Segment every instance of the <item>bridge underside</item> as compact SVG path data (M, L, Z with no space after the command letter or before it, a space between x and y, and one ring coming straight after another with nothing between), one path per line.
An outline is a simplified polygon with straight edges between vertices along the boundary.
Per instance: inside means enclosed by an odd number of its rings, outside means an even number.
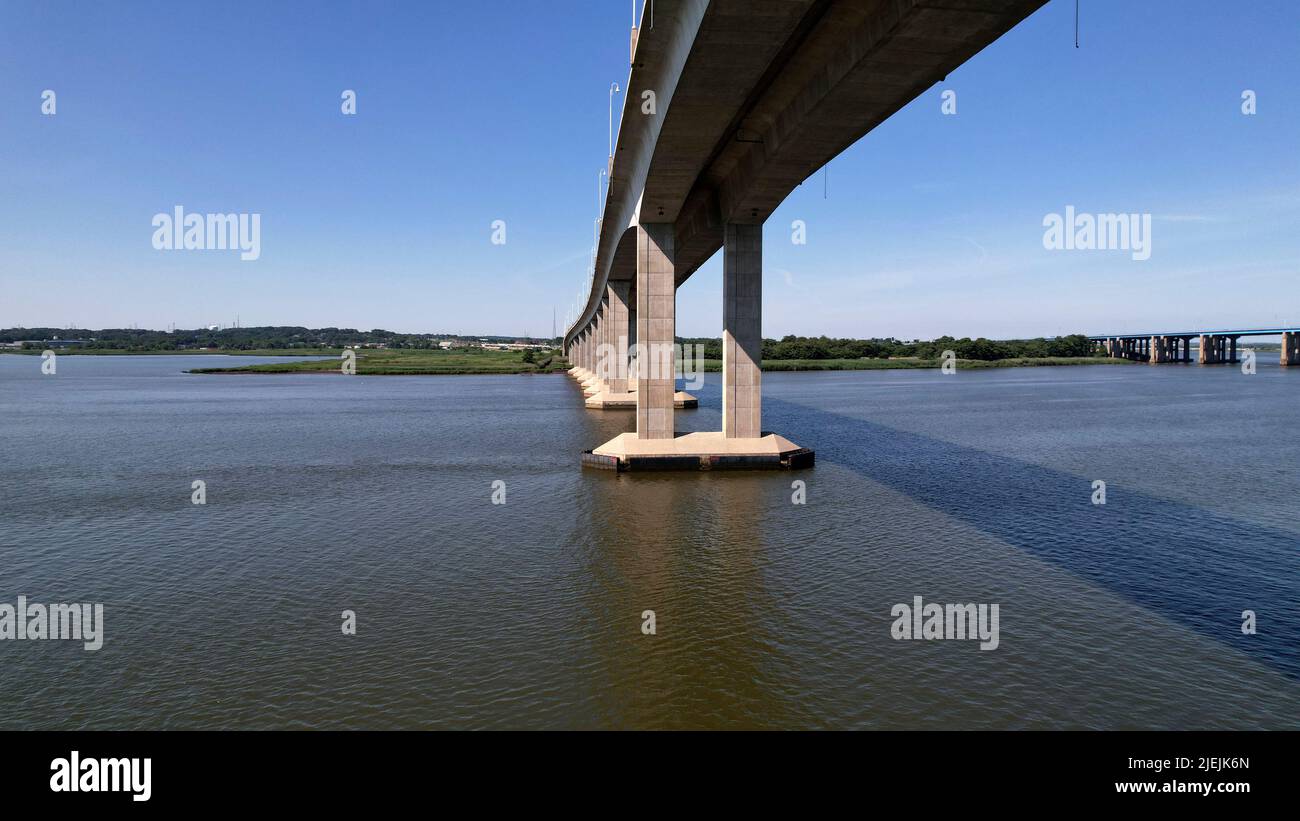
M575 375L583 377L602 408L635 395L636 430L592 451L592 459L609 458L624 466L638 456L694 459L706 467L711 456L762 457L784 467L812 461L791 453L803 450L762 430L761 399L762 228L766 219L798 185L880 123L1040 7L1046 0L658 0L655 4L656 28L638 32L598 244L592 293L586 310L566 336L566 347L575 348ZM723 428L705 452L682 454L674 424L675 290L718 250L723 249ZM654 114L644 114L645 91L653 91L658 104Z

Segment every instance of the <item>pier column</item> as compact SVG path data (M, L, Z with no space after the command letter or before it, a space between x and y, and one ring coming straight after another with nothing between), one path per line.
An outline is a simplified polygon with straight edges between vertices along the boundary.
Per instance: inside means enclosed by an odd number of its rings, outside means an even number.
M1211 347L1213 343L1213 338L1204 334L1199 335L1198 352L1198 362L1201 364L1208 364L1213 361L1212 356Z
M1285 366L1291 366L1300 365L1300 333L1294 332L1291 332L1282 334L1282 339L1280 365Z
M637 312L635 308L635 295L630 293L628 303L628 361L627 390L635 391L637 387L637 363L636 359L637 325Z
M638 439L671 439L674 435L674 404L675 381L673 348L675 337L675 241L674 226L670 223L650 223L637 225L637 336L639 356L637 382L637 421L636 434Z
M761 390L762 224L729 224L724 228L723 319L722 353L723 359L723 433L726 438L757 438L761 436Z
M609 356L608 341L608 307L603 297L597 311L597 323L595 340L597 372L597 376L602 390L608 381L613 364L613 359Z
M1228 339L1229 345L1229 356L1228 361L1232 363L1238 363L1237 348L1238 336L1233 336Z
M1156 336L1152 336L1148 342L1148 361L1153 364L1164 361L1162 357L1163 351L1162 346L1163 338Z
M627 303L630 286L629 282L612 282L607 284L608 320L607 342L611 345L612 365L607 384L608 393L624 393L628 391L628 328L629 320Z

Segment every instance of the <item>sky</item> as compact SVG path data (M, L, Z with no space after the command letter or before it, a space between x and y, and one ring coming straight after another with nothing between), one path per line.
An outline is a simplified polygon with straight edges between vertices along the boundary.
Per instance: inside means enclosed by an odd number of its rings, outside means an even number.
M226 2L106 3L0 0L0 326L193 328L213 324L332 326L401 331L545 336L572 306L585 281L601 169L608 149L609 84L627 82L631 4L625 0L530 2ZM767 222L764 233L764 335L930 338L943 335L999 338L1300 324L1300 4L1289 0L1080 0L1080 48L1074 48L1074 2L1054 0L855 144L792 193ZM245 262L237 252L157 250L152 220L180 205L188 213L260 213L260 257ZM1079 212L1151 214L1151 258L1137 261L1126 251L1044 249L1044 218L1069 206ZM722 321L720 252L678 290L678 335L718 336ZM343 90L356 92L356 115L341 112ZM956 114L942 113L943 91L955 91ZM795 219L806 225L806 245L791 242ZM46 89L55 91L55 114L41 113ZM491 242L495 220L505 221L505 244ZM1242 113L1245 90L1255 93L1256 114Z

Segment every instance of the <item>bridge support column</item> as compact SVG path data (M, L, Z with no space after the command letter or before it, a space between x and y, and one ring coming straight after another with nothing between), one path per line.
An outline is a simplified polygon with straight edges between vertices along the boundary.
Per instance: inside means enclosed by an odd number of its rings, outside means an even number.
M1159 363L1185 361L1182 349L1186 342L1185 338L1169 336L1152 336L1149 342L1149 363Z
M675 228L670 222L637 225L637 334L639 356L637 386L637 414L636 435L638 439L672 439L674 435L674 404L675 382L674 360L675 322Z
M773 433L761 433L761 225L729 224L724 227L724 320L723 431L702 431L675 435L674 427L675 235L673 225L645 224L637 227L637 424L635 433L624 433L583 455L584 466L624 471L680 469L793 469L813 466L815 453Z
M599 322L597 334L597 369L598 387L603 390L607 384L614 362L609 350L609 330L611 325L609 314L610 310L607 302L602 300L599 310Z
M725 226L723 272L723 327L722 346L723 366L722 405L723 433L726 438L757 438L761 436L761 382L762 224L729 224Z
M1203 364L1217 364L1227 362L1236 362L1236 337L1229 337L1218 335L1208 335L1202 334L1200 338L1199 362Z
M1293 366L1300 365L1300 333L1294 332L1291 332L1282 334L1282 339L1280 365L1285 366Z
M587 352L586 356L588 373L583 383L583 389L586 396L595 395L601 388L602 382L600 372L601 307L598 307L589 328L585 345Z
M629 391L635 391L637 386L637 359L636 355L637 331L637 313L634 298L629 297L628 308L628 320L627 324L628 334L628 364L627 387Z
M631 283L623 282L612 282L607 285L608 315L608 326L607 343L611 346L610 350L612 365L606 384L608 393L619 394L628 392L628 328L629 320L627 303Z

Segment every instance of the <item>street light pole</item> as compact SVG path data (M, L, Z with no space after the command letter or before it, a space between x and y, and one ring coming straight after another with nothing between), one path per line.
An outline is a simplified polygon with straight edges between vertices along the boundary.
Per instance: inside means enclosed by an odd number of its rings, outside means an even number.
M609 94L609 157L612 161L612 99L613 95L620 92L620 88L616 82L611 84Z

